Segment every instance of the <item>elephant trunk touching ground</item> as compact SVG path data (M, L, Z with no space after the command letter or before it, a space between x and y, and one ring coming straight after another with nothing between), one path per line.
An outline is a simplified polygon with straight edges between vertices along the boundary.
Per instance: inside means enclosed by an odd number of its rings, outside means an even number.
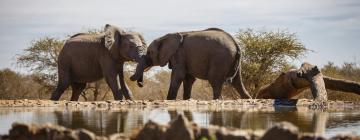
M314 99L319 100L327 100L327 94L326 89L336 90L337 91L352 92L360 95L360 83L339 79L323 76L322 74L316 66L307 63L303 63L300 69L294 69L284 72L275 79L272 83L261 88L257 94L257 98L274 99L289 99L298 95L306 89L310 88Z

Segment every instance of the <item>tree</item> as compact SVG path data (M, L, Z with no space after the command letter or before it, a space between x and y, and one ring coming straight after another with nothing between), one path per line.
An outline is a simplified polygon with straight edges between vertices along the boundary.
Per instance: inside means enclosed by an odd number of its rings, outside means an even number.
M49 37L45 37L37 40L32 41L30 47L25 49L23 54L17 56L17 63L22 67L29 68L31 73L36 73L36 75L46 86L53 87L56 85L57 77L57 64L58 56L64 44L64 40L56 39L58 38Z
M37 98L43 98L44 94L43 93L47 91L42 90L42 86L36 80L33 75L23 75L15 72L9 69L2 69L4 70L0 70L0 99L19 99L28 98L32 99Z
M250 29L240 30L235 36L242 48L242 74L244 83L248 90L252 93L256 93L260 87L271 81L280 71L284 71L294 67L291 65L290 60L298 59L302 56L308 51L303 44L299 41L294 33L290 33L286 31L257 31Z

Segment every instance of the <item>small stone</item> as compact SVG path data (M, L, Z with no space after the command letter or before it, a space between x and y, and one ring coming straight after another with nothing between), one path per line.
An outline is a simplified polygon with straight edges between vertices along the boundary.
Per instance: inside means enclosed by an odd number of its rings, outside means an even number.
M263 136L261 139L262 140L294 140L298 139L299 131L297 127L292 124L288 122L280 122L271 128L267 130L267 131Z
M79 129L78 131L77 129L77 134L79 139L82 140L95 140L96 135L93 133L85 129Z
M304 134L304 136L303 134L299 140L325 140L327 139L321 136L319 136L312 134Z
M9 138L12 139L26 139L30 136L32 135L32 129L30 125L22 123L14 123L12 126L11 130L9 130Z
M347 135L341 134L343 135L338 135L331 138L328 140L360 140L360 136L356 136L351 134L345 134Z
M109 136L109 140L130 140L130 138L126 136L125 135L120 133L117 133Z
M177 119L170 123L170 127L166 132L166 139L179 140L193 140L194 138L194 134L192 129L192 125L188 120L183 114L179 114L181 115L178 115Z
M249 140L250 138L250 136L243 131L235 131L229 130L223 127L219 129L216 133L216 135L217 139L224 140Z
M135 140L164 140L165 138L166 126L163 126L156 123L150 120L149 120L136 136Z

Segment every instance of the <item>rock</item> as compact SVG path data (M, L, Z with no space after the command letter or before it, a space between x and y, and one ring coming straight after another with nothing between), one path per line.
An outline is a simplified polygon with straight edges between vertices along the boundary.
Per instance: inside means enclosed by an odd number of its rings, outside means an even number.
M282 122L275 125L275 126L267 130L267 132L262 136L261 140L296 140L298 139L299 131L297 127L292 124L288 122Z
M10 140L8 135L0 135L0 140Z
M177 119L176 119L170 123L170 127L167 130L165 136L166 139L179 140L191 140L195 139L195 137L193 131L193 126L187 119L183 114L179 114L181 115L178 115Z
M77 135L80 140L94 140L96 139L96 135L93 133L85 129L80 129L78 130L77 131Z
M216 126L210 126L207 128L200 128L199 133L200 134L196 135L196 139L207 139L209 140L216 139L216 134L215 136L216 130L219 128Z
M220 140L250 140L250 135L248 135L245 131L235 130L229 130L223 127L219 129L216 133L216 138Z
M129 140L131 139L123 134L119 133L115 134L114 134L110 136L109 135L109 140Z
M9 134L9 138L12 140L92 140L101 139L102 137L97 138L95 134L87 130L83 129L76 130L68 129L64 127L49 124L41 126L37 125L30 125L22 123L14 123L11 129Z
M312 134L305 134L301 136L302 137L298 139L301 140L325 140L327 139L321 136L319 136Z
M145 125L140 131L135 138L137 140L164 140L165 138L166 126L163 126L154 122L150 120Z
M29 125L21 123L15 123L12 125L12 129L9 132L9 138L11 139L18 140L25 139L30 138L28 137L34 134L33 129L31 125Z
M210 125L209 127L205 128L199 127L193 123L188 121L183 115L179 115L176 120L174 120L168 125L161 125L154 122L150 121L136 134L132 138L120 133L114 134L108 137L100 137L89 131L84 129L73 130L61 126L48 124L44 125L39 125L20 123L14 123L8 135L0 135L0 140L131 140L169 140L167 139L176 140L191 140L195 139L200 140L206 139L210 140L214 139L223 140L327 140L324 137L313 134L299 134L298 128L287 122L282 122L267 130L259 130L253 131L222 127ZM360 140L360 137L350 134L345 135L340 135L330 138L330 140Z
M349 134L345 135L338 135L331 138L329 139L332 140L360 140L360 137L359 136L351 135L353 134Z

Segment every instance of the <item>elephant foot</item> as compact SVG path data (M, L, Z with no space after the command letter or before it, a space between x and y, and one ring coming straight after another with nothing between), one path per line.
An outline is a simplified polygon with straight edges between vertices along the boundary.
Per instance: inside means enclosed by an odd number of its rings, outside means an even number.
M130 90L124 89L120 89L119 92L122 93L120 94L124 96L126 100L133 100L133 98L131 92L128 91Z
M57 101L60 99L60 96L56 96L52 95L50 99L50 100Z
M114 100L123 100L123 96L118 94L114 94Z

